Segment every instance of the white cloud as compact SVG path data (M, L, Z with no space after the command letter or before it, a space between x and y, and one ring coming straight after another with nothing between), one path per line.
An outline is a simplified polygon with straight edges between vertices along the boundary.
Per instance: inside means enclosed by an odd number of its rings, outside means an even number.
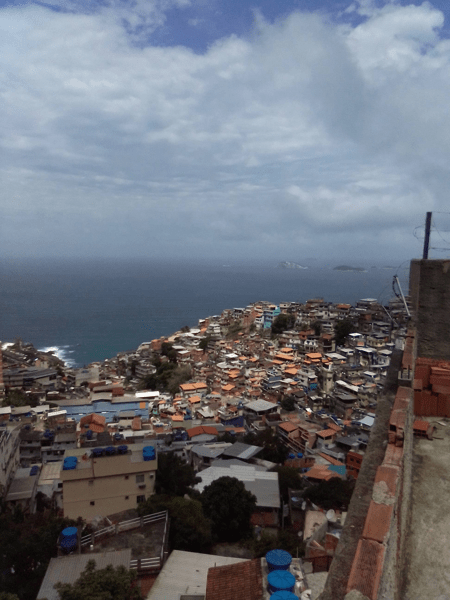
M334 24L315 14L294 13L273 25L259 17L254 32L245 38L232 36L219 40L202 55L181 46L163 47L135 45L138 32L162 26L166 9L187 4L182 0L126 3L118 0L90 7L72 0L58 3L61 13L32 4L0 9L0 66L2 177L4 183L1 201L5 216L0 233L4 252L25 249L44 253L64 243L68 253L115 252L119 247L131 255L160 248L163 240L175 252L256 252L281 254L295 244L316 246L319 239L324 252L335 243L370 241L372 252L412 252L416 247L411 232L425 211L447 206L450 120L447 108L450 80L450 43L441 37L444 15L429 4L402 7L391 3L380 9L367 1L354 8L365 18L356 26ZM377 248L380 238L387 241L382 249Z

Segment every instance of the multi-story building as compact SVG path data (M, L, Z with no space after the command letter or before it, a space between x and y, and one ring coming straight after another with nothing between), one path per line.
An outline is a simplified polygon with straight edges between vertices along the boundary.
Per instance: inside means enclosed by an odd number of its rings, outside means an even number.
M19 433L17 430L13 431L7 430L0 430L0 496L4 497L19 465L20 459L20 446Z
M106 516L134 508L154 493L155 477L157 466L156 450L144 442L134 445L103 448L66 450L61 473L61 480L63 484L63 504L64 516L75 519L80 516L88 521L97 516Z

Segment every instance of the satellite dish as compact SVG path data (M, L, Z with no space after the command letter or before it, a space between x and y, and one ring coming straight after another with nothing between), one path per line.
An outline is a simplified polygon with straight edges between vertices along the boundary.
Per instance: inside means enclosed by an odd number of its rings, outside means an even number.
M328 521L335 521L336 517L335 511L332 509L331 509L326 513L326 517Z

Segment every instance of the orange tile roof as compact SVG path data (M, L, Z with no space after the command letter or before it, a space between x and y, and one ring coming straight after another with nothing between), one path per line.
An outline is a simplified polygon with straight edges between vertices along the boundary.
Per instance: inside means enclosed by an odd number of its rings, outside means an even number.
M263 596L263 580L260 559L252 559L244 562L216 567L211 567L208 571L205 600L262 600Z
M192 404L196 403L201 402L201 398L198 396L192 396L187 400Z
M313 360L315 359L319 359L322 358L322 354L320 353L308 353L307 352L306 357Z
M222 389L225 391L230 391L235 388L235 386L231 384L227 384L227 385L222 386Z
M180 384L180 388L184 391L191 391L195 389L197 389L193 386L194 385L190 383L186 383L184 384Z
M172 415L172 421L183 421L184 419L183 415L174 414L176 415Z
M328 429L316 432L319 437L326 438L331 437L331 436L336 434L336 431L332 429L328 428Z
M289 422L284 422L279 424L279 428L280 428L289 433L290 432L296 431L298 428L293 424Z

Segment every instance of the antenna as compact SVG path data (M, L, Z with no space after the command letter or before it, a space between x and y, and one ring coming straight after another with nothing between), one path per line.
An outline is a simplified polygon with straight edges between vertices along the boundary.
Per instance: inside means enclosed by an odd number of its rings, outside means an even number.
M425 234L424 242L423 255L423 259L428 259L429 242L430 236L431 224L432 212L428 212L426 213Z
M400 283L400 282L397 275L395 275L393 279L393 284L397 283L401 296L408 318L411 318L411 315L404 296Z

